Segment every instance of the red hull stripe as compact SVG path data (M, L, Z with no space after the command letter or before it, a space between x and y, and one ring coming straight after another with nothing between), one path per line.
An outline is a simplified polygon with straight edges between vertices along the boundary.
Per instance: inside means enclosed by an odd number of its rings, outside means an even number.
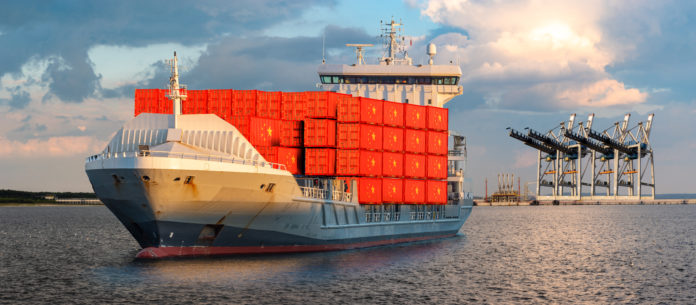
M136 257L150 259L172 257L211 256L223 255L242 254L284 253L299 252L315 252L324 251L343 250L401 243L451 237L457 234L442 235L418 237L393 239L345 244L309 245L271 246L220 247L149 247L141 250Z

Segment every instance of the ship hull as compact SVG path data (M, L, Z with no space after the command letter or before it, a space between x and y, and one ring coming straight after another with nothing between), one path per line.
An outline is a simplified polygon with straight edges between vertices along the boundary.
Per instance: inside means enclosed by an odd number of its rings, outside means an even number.
M137 256L143 258L159 258L177 256L193 256L323 251L359 248L455 236L471 211L471 204L448 205L419 210L416 205L400 205L396 211L366 211L367 206L355 203L304 198L293 175L272 172L262 173L228 169L210 170L211 166L198 164L191 166L170 163L178 160L154 160L150 158L119 159L117 163L88 166L87 174L97 195L123 224L144 249ZM182 183L182 177L195 176L193 185ZM261 185L275 184L273 192L266 192ZM201 167L209 170L195 170ZM149 181L142 180L145 175Z

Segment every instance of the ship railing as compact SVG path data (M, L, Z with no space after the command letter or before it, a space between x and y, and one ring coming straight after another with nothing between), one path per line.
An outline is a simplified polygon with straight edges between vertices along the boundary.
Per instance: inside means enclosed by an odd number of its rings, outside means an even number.
M330 192L326 189L314 187L310 187L300 186L303 196L309 198L329 200L350 202L352 198L352 194L348 192L345 192L337 190Z
M90 162L102 159L122 158L133 157L163 157L217 162L224 163L230 163L255 166L283 170L287 170L286 165L278 163L264 161L243 159L244 158L232 158L219 155L203 154L180 152L162 151L140 150L140 151L105 153L91 156L86 158L86 162Z
M448 152L448 156L461 156L463 155L463 151L459 150L449 150Z

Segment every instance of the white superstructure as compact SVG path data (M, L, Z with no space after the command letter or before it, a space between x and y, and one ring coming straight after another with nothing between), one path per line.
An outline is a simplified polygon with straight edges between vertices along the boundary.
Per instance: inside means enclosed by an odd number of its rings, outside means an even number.
M319 67L318 71L321 83L317 84L322 90L331 91L359 96L412 104L441 107L456 96L462 94L462 87L458 85L462 73L460 67L454 64L446 65L433 65L433 58L437 52L433 43L428 45L426 54L430 57L429 64L425 65L413 65L412 60L408 55L403 45L405 40L398 33L402 25L393 20L385 26L382 36L385 40L385 54L376 65L364 64L362 52L364 47L372 46L367 44L348 44L346 45L356 47L357 59L356 63L351 65L322 63Z

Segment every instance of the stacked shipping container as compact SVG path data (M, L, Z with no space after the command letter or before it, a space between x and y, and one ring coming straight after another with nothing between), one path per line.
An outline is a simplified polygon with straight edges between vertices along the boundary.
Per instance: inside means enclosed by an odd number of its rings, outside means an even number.
M445 204L447 199L447 179L448 125L448 110L443 108L406 104L352 96L333 92L267 92L255 90L188 90L186 100L181 103L183 114L213 113L235 126L257 149L267 161L284 164L290 172L296 175L337 177L349 183L353 179L357 180L359 201L363 204ZM137 89L135 96L135 115L145 112L160 113L172 113L171 101L165 97L167 90L153 89Z

